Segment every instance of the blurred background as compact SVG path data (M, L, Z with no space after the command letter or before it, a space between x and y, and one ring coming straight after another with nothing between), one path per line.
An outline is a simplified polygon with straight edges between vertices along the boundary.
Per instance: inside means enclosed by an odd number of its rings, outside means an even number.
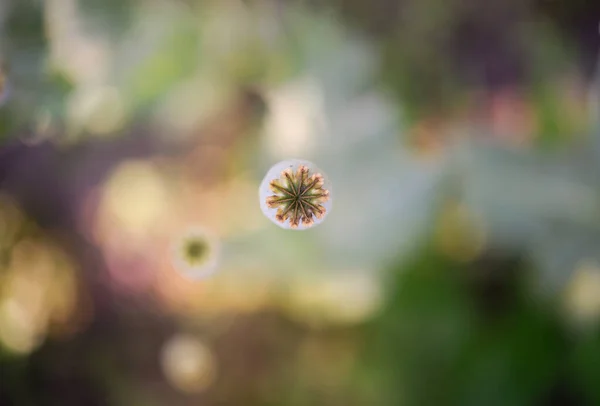
M0 19L0 406L61 405L383 406L422 405L600 405L600 3L589 0L451 0L442 2L430 0L1 0ZM324 170L333 186L333 209L323 224L306 231L285 231L273 225L259 209L258 186L269 167L290 157L311 160ZM189 279L178 265L191 228L207 230L213 237L206 248L218 258L214 274L202 279Z

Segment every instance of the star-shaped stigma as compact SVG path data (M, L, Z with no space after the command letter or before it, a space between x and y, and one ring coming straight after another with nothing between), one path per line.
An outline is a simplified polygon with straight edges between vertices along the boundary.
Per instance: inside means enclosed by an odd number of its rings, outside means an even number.
M275 195L267 197L266 202L269 208L278 208L275 219L281 223L289 219L291 228L297 228L301 221L306 226L310 226L314 223L313 216L320 220L325 215L326 209L320 204L329 200L329 190L323 189L324 181L323 174L317 173L313 174L309 177L309 170L307 166L300 165L295 174L288 168L282 171L280 177L269 182L270 189Z

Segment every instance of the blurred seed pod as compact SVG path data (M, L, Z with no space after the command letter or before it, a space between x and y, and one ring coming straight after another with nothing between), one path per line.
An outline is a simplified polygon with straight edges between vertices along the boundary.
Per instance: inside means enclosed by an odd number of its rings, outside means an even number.
M192 279L202 279L211 275L217 270L219 258L219 245L216 239L206 230L199 228L190 229L190 230L177 241L174 243L173 253L174 265L183 275Z

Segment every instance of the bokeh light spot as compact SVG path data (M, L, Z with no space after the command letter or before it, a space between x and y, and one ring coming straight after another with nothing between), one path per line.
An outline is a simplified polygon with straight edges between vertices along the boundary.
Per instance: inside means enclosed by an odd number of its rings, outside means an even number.
M178 334L169 339L163 346L161 354L161 363L164 375L171 384L177 389L184 392L193 393L204 391L213 383L216 376L216 362L215 357L212 352L205 344L192 335Z
M577 323L584 325L596 322L600 319L600 267L596 261L582 261L576 268L571 279L564 292L564 303L565 309L569 318Z
M168 193L160 175L154 166L150 163L142 161L129 161L118 166L111 175L105 187L101 203L100 212L117 221L122 228L133 234L145 234L151 228L155 227L157 222L168 212Z

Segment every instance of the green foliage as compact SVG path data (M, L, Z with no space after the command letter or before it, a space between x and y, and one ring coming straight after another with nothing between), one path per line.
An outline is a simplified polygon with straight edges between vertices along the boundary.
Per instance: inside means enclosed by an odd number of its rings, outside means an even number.
M491 308L487 305L494 293L475 283L478 273L484 273L489 265L459 264L445 258L429 247L420 251L410 263L394 268L395 278L388 303L380 322L380 356L382 369L386 371L386 386L382 391L388 395L385 405L527 405L536 403L550 390L565 356L566 344L557 319L529 298L531 294L521 281L528 269L515 263L516 270L499 267L496 271L515 276L516 280L502 282L509 284L516 283L509 291L517 294L504 296Z
M126 92L135 103L137 108L142 111L151 106L175 84L180 82L195 71L199 46L195 31L190 26L182 25L173 30L173 32L166 36L154 52L146 59L141 62L138 68L133 70L126 80Z
M572 351L570 372L571 372L577 388L581 390L585 397L590 403L595 405L600 404L600 387L598 384L598 377L600 377L600 330L597 326L594 330L576 342Z

